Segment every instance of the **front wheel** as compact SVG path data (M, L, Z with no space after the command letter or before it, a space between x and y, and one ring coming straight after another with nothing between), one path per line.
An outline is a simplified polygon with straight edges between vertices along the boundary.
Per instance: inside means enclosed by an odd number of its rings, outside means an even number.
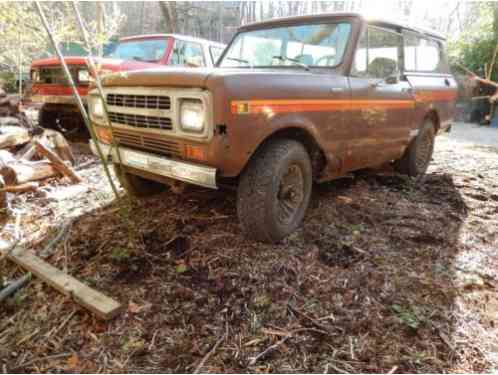
M274 243L279 241L294 231L300 224L308 207L312 188L312 168L310 158L306 150L301 143L293 140L281 139L265 145L253 158L243 173L239 182L237 202L238 217L246 234L250 237L263 242Z
M401 159L397 160L394 164L395 168L399 173L407 175L411 177L418 177L424 175L432 158L435 140L435 128L433 122L428 119L421 128L417 136L412 141L405 151Z
M157 194L165 190L166 186L163 184L134 175L126 171L126 169L121 167L117 164L113 164L114 171L120 183L127 192L131 195L136 198L140 198L149 196Z

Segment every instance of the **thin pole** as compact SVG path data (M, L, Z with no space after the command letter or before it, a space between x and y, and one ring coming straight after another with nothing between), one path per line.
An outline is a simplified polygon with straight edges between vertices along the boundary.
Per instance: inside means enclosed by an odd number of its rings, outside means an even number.
M94 141L97 152L103 164L104 170L116 198L119 198L119 193L113 181L104 155L101 149L93 128L91 124L86 110L76 87L72 76L57 44L48 23L39 1L35 1L36 8L41 19L45 29L47 32L52 45L55 50L59 60L63 67L63 70L70 85L77 104L79 108L84 121L93 141Z
M19 33L19 42L18 69L19 90L19 96L21 100L22 98L22 92L23 88L22 77L22 58L23 60L22 51L22 36L20 32Z
M109 118L108 111L107 103L105 99L105 94L102 85L101 81L100 76L95 66L95 63L91 51L92 53L91 45L89 41L88 33L83 23L82 18L77 6L77 1L72 1L72 5L76 16L77 22L86 45L88 52L87 60L87 64L91 72L95 79L96 86L103 106L104 118L108 125L111 132L112 143L112 147L116 149L117 154L120 168L122 164L121 155L118 149L118 145L115 140L114 133L113 125Z

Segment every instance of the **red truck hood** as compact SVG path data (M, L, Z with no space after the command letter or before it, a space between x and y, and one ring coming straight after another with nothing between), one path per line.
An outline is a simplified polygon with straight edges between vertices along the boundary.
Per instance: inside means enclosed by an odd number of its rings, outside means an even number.
M99 58L95 57L94 60L96 64L101 65L101 69L112 70L113 72L143 69L161 66L162 64L137 61L133 60L127 60L107 58ZM60 65L59 59L56 57L41 59L32 61L32 67L49 66L55 66ZM68 65L86 65L86 57L72 56L66 56L64 59Z

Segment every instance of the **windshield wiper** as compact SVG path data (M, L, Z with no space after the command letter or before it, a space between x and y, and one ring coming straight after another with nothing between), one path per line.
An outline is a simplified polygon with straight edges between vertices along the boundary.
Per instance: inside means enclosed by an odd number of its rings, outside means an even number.
M244 63L248 65L252 68L252 66L248 60L232 57L226 57L226 59L239 62Z
M299 66L303 68L308 71L310 70L310 67L307 65L295 59L284 56L273 56L274 59L277 59L283 61L289 61L293 63L297 66Z

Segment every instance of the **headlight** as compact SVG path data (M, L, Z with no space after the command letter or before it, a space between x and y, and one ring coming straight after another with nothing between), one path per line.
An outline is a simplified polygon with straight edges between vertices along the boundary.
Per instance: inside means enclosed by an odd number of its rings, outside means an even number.
M94 98L93 96L92 103L91 114L95 117L99 118L103 117L104 113L103 103L101 98L99 96L95 96Z
M200 133L204 130L205 114L204 108L201 100L195 99L182 99L180 103L180 123L181 127L184 131Z
M85 70L79 70L78 73L78 81L83 83L84 82L89 82L90 80L90 76L88 70L84 69Z

